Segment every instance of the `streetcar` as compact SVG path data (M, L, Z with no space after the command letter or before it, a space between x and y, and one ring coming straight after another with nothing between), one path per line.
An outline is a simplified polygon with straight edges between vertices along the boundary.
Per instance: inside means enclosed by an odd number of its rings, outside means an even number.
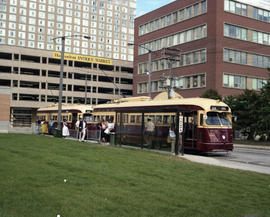
M165 149L169 147L167 140L169 129L172 124L176 125L177 134L177 138L182 135L183 148L203 152L230 151L234 150L232 140L233 136L231 110L228 105L218 100L203 98L184 98L175 93L175 96L169 99L167 93L163 92L152 99L146 96L125 98L119 99L106 104L97 105L93 107L92 116L92 125L96 124L100 121L109 119L114 120L115 125L116 139L118 144L123 144L144 147L144 125L149 117L155 124L155 133L153 142L156 148Z

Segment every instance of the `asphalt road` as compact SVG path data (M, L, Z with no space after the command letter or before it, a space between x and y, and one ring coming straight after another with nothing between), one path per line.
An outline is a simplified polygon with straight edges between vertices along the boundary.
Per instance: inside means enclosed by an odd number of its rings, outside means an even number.
M270 147L263 147L259 149L256 147L249 147L242 145L234 145L234 151L227 154L224 153L207 155L208 156L189 155L185 155L182 157L191 161L201 163L219 166L232 168L237 169L262 173L270 175Z
M233 152L224 159L231 161L244 163L248 164L257 165L268 167L270 167L270 150L254 149L238 147L236 146Z

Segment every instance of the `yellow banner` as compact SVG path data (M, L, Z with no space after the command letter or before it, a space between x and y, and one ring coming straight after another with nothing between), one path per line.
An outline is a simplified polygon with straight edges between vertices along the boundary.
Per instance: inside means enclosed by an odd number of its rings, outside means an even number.
M83 55L79 55L75 54L65 53L64 55L64 59L66 60L70 60L83 62L92 63L103 64L108 65L112 65L112 61L111 59L96 57ZM61 52L53 52L53 53L52 57L57 59L61 59Z

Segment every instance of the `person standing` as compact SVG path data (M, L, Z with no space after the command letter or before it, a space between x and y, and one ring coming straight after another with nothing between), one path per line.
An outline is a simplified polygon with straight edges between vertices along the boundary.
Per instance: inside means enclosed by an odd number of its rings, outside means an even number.
M49 134L52 135L53 135L54 122L53 119L50 119L49 124Z
M169 129L169 132L167 140L167 142L171 144L171 153L174 154L175 152L175 145L176 137L175 130L175 126L173 123Z
M153 139L153 138L155 130L155 125L152 121L150 117L149 119L148 117L147 122L145 125L145 140L147 144L147 148L153 148L153 143L152 145Z
M78 121L76 123L77 135L77 139L78 137L80 142L82 137L83 122L82 118L80 117Z
M82 125L82 136L80 141L84 142L86 134L87 128L87 123L85 119L86 118L83 118Z
M105 131L107 128L107 122L103 120L102 119L101 126L101 142L104 143L106 142L106 136Z
M65 119L63 123L62 134L63 138L65 138L69 136L69 134L70 136L69 131L66 120Z

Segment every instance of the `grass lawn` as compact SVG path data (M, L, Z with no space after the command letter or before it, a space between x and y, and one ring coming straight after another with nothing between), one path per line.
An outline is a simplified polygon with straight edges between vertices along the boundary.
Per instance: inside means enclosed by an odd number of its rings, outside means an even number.
M172 156L145 151L109 146L105 147L100 145L56 138L34 135L0 134L0 217L55 217L59 215L63 217L163 217L171 216L184 217L270 217L270 176L218 167L197 164Z

